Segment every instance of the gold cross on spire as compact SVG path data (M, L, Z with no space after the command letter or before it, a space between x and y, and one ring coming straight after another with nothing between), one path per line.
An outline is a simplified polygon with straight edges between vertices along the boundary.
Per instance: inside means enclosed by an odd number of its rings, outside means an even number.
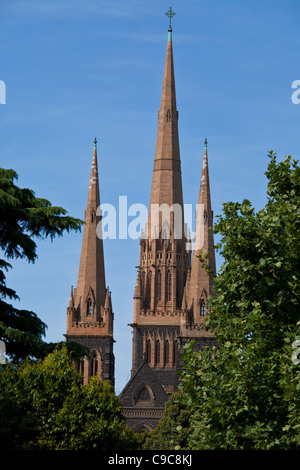
M170 8L170 9L164 14L168 16L170 21L169 26L169 31L172 31L171 21L172 19L176 14L172 9L171 5Z

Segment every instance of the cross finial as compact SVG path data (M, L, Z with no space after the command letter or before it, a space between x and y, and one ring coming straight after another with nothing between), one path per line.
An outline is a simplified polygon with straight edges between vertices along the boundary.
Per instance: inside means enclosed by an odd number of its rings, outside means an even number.
M96 149L97 145L97 140L95 137L94 142L94 149Z
M169 23L169 31L172 31L171 21L172 19L176 14L172 9L171 5L170 8L165 14L169 17L170 22Z
M207 144L208 142L206 137L204 142L205 146L205 149L207 149Z

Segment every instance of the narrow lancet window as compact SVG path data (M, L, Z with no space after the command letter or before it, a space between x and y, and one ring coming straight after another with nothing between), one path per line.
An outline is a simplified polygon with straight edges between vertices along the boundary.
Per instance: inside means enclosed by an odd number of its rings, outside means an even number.
M91 316L92 314L92 302L90 298L88 298L87 303L87 316Z
M157 273L156 286L156 296L157 302L161 301L161 272L159 269Z
M201 299L200 304L200 316L203 317L205 316L205 310L206 308L204 299Z
M160 364L160 342L158 338L155 343L155 362L157 364L155 365Z
M167 275L166 292L166 300L169 301L171 300L171 274L170 270L168 270Z
M95 352L92 356L91 363L90 374L92 377L96 377L98 374L98 357L96 353Z
M146 347L146 359L149 365L151 362L151 340L147 340Z
M164 344L164 360L165 364L168 364L169 362L169 342L167 339Z

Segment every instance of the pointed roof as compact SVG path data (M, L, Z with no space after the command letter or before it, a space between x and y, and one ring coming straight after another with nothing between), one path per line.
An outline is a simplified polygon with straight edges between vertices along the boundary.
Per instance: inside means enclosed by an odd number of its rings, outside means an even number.
M152 239L154 232L154 226L151 233L151 216L154 203L158 205L166 204L170 207L174 204L179 204L183 209L183 203L180 156L178 128L178 114L176 102L175 80L173 54L172 35L169 31L165 64L160 108L159 115L153 174L151 192L148 225L148 236ZM162 229L160 224L158 232Z
M187 273L186 283L185 284L183 296L182 303L182 310L186 310L188 307L188 297L189 293L190 279L190 268Z
M74 297L73 286L71 286L71 290L70 294L69 303L68 307L71 308L75 307L74 306Z
M148 386L153 392L155 399L154 407L162 407L164 403L168 400L168 395L161 383L154 372L146 361L143 361L139 367L130 379L121 392L118 398L122 402L123 406L133 406L133 399L136 391L140 385L144 384Z
M79 269L77 287L75 293L75 298L74 300L76 308L80 301L85 302L91 290L95 298L98 314L100 311L100 306L104 305L106 293L105 284L105 274L103 248L103 241L99 229L101 230L101 217L97 211L100 204L99 178L98 173L97 150L97 142L95 138L88 194L87 204L85 214L85 221Z
M213 213L211 207L211 202L209 176L207 145L207 139L205 139L205 144L203 161L197 213L196 218L196 225L194 246L188 296L188 307L190 308L194 302L194 306L199 302L204 288L207 294L207 296L212 294L213 284L213 279L209 276L204 268L202 268L201 263L198 257L202 250L210 255L207 261L212 271L216 272L213 229Z
M105 302L104 307L108 309L110 309L112 307L111 302L111 294L109 290L109 287L107 287L106 292Z
M141 281L141 277L140 270L138 270L137 275L136 285L135 287L134 298L140 298L142 296Z
M97 142L96 137L94 141L94 146L92 164L89 185L88 200L87 205L87 209L97 210L97 209L100 204L99 178L98 173L97 149Z

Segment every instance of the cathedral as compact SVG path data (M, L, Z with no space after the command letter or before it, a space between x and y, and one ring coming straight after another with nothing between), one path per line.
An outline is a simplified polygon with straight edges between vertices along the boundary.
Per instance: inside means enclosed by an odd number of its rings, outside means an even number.
M213 292L213 278L202 266L198 258L201 250L209 254L208 263L212 273L216 273L213 233L213 214L211 205L207 143L205 138L203 161L197 210L193 251L188 229L184 221L184 213L177 113L171 19L174 14L170 8L168 15L170 19L157 134L148 217L148 221L140 238L140 251L135 290L133 294L132 349L132 360L131 377L119 396L126 422L134 431L154 429L163 416L165 403L171 394L177 391L184 341L193 339L197 350L216 345L215 336L205 328L205 319L208 314L207 299ZM91 375L103 380L110 380L114 385L114 342L113 331L114 315L112 309L111 293L106 285L102 238L98 231L101 227L100 196L97 160L97 143L95 139L93 156L77 285L71 292L67 313L67 326L66 341L73 341L88 347L90 358L83 358L77 366L85 384Z

